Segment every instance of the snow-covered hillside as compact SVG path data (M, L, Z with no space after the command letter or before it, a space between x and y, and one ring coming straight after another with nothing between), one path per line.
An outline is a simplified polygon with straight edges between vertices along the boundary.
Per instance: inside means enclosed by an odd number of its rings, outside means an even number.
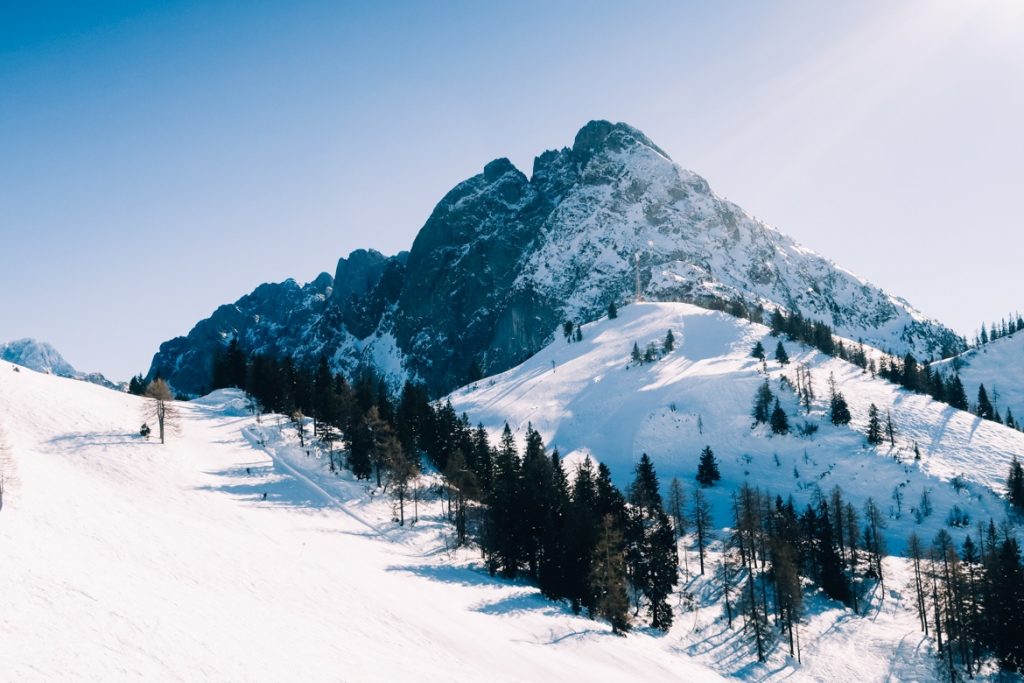
M0 371L0 462L5 482L0 531L0 679L21 681L78 680L454 681L625 680L714 680L719 677L652 635L613 636L606 625L580 617L545 600L530 585L496 580L467 565L476 554L447 551L448 528L428 502L415 529L399 529L390 520L390 502L371 498L361 484L327 474L323 461L305 454L291 428L282 431L269 416L260 424L248 416L238 393L219 392L193 404L181 404L181 435L171 435L166 446L138 437L143 399L3 364Z
M1018 332L1012 335L996 340L938 364L947 372L952 372L953 365L960 366L959 373L969 400L973 403L977 400L979 385L984 384L987 394L1002 418L1006 416L1007 408L1011 409L1017 421L1024 415L1024 333Z
M967 513L971 522L1004 519L1008 511L1002 493L1012 456L1024 456L1024 435L871 377L857 367L790 342L786 344L792 362L784 368L769 359L768 378L794 426L816 425L815 434L774 436L765 425L752 429L751 409L755 392L765 378L760 362L750 356L752 346L760 339L771 355L777 342L763 326L684 304L642 303L621 309L618 318L584 325L582 342L557 340L520 366L451 394L453 406L496 434L506 420L520 437L530 423L570 461L587 456L608 464L619 485L626 485L642 452L650 454L664 485L673 475L692 485L701 448L711 445L721 465L722 482L708 490L717 526L729 526L733 492L744 482L785 497L791 493L800 508L838 484L858 508L871 496L888 515L886 536L891 554L900 554L911 531L928 540L945 527L960 545L967 530L946 525L954 505ZM819 679L894 679L881 663L900 657L927 667L926 646L903 654L907 642L921 643L906 586L906 564L895 556L886 563L895 579L871 611L888 617L884 628L877 619L847 619L850 613L820 605L810 611L819 636L805 638L805 669ZM746 661L723 665L724 653L683 628L672 628L682 650L700 654L726 674L749 672ZM897 444L868 448L864 434L869 404L892 413ZM809 415L797 405L794 392L779 387L784 376L795 384L795 365L804 363L812 375L817 398ZM829 374L849 401L853 419L851 426L833 427L827 416ZM675 334L675 350L655 362L639 365L630 361L631 348L661 342L669 329ZM920 520L914 512L926 490L935 509ZM815 670L822 657L845 669ZM839 647L859 651L839 659L829 654ZM756 674L770 677L771 665ZM914 460L915 443L922 457Z
M759 339L771 355L777 342L764 326L682 303L641 303L622 308L616 320L604 319L583 327L584 341L572 344L559 339L518 367L452 394L455 409L497 431L506 420L518 434L531 422L549 444L569 456L587 454L609 465L620 484L625 484L642 452L650 454L663 477L693 478L700 449L710 444L723 464L724 489L752 476L759 484L784 493L795 487L809 491L840 483L853 494L874 497L888 504L893 485L906 480L912 493L921 486L945 487L957 474L982 497L971 504L1001 519L1003 503L995 501L985 489L1001 491L1012 455L1024 453L1024 435L869 376L855 366L791 342L786 346L792 362L784 368L772 360L767 361L772 390L778 390L783 375L795 382L795 365L805 362L812 373L817 399L809 416L799 409L792 391L780 392L793 426L806 422L819 426L813 437L773 436L765 426L750 430L753 397L765 376L750 351ZM863 435L870 403L891 412L896 432L896 447L867 448ZM851 427L833 427L827 419L828 379L832 372L854 415ZM642 349L650 342L660 343L670 328L676 337L676 350L656 362L637 366L629 360L634 341ZM915 442L923 456L918 464L912 459Z

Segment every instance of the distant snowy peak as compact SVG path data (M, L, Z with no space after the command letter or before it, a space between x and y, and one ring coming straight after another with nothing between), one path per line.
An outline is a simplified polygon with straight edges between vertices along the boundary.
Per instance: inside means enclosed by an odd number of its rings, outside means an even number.
M101 373L85 373L77 371L51 344L30 338L25 338L6 343L0 343L0 359L5 361L43 373L64 377L78 379L113 389L120 389L119 385L108 380Z
M388 374L399 382L404 376L422 380L438 396L479 376L501 372L520 363L545 345L561 322L594 320L609 304L633 301L638 273L645 299L684 302L736 311L782 308L831 325L837 334L900 354L911 352L923 359L962 352L965 342L951 330L808 249L715 194L703 178L677 164L642 132L624 123L592 120L577 133L572 146L539 154L529 177L503 157L487 163L480 173L455 185L436 205L408 251L389 257L370 250L357 250L339 261L334 279L325 274L301 288L293 282L263 286L196 325L188 335L163 343L148 374L159 372L183 392L200 393L207 387L213 355L234 337L249 351L289 356L308 365L324 354L337 370L351 374L386 357Z
M67 377L73 377L76 373L75 367L71 366L51 344L30 338L24 338L0 345L0 359L40 372Z

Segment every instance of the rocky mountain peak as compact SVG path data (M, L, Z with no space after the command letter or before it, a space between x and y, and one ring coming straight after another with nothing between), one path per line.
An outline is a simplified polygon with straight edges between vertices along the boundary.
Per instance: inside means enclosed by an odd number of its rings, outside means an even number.
M572 149L572 154L582 166L593 156L602 151L621 152L637 146L645 147L655 151L667 160L671 161L669 155L656 145L643 133L637 129L625 123L613 123L603 120L593 120L584 125L576 135Z
M643 133L625 123L590 121L577 133L572 147L539 154L529 179L506 158L493 159L480 173L456 185L437 203L408 252L390 258L371 250L358 250L339 260L330 297L323 294L329 282L264 286L198 324L188 336L165 343L155 358L150 374L160 371L182 391L200 392L214 351L235 336L249 352L291 354L300 362L313 362L325 353L340 371L351 373L369 363L397 381L409 377L425 381L432 394L439 395L477 376L506 370L538 350L565 319L584 321L598 318L612 300L623 304L634 297L637 253L644 298L685 302L737 311L784 309L830 324L838 334L900 353L908 351L925 358L957 352L964 342L947 328L794 241L714 193L702 177L677 165Z

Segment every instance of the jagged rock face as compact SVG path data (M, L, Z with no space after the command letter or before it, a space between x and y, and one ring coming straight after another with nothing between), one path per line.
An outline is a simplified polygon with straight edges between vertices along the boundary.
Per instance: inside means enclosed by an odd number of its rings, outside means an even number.
M406 276L407 285L400 296L395 329L400 345L410 359L410 368L435 388L453 387L465 378L474 360L498 367L510 367L530 351L551 331L542 325L530 324L530 339L508 338L495 334L497 323L512 305L510 288L518 275L524 256L532 251L540 224L551 208L548 202L506 158L487 164L483 173L458 185L438 204L416 239L410 252Z
M339 261L334 281L325 274L302 288L292 282L264 286L198 324L187 337L164 343L153 364L182 391L202 391L214 349L236 335L249 350L291 355L310 363L324 352L339 370L351 373L368 362L396 381L409 376L424 380L435 395L465 382L474 363L489 374L512 367L548 341L561 320L597 318L612 300L621 303L633 299L637 264L645 298L699 303L733 301L783 308L832 324L838 333L887 349L927 357L959 351L963 342L951 331L795 242L713 193L704 179L678 166L646 136L628 125L595 120L579 131L572 147L540 154L529 179L506 159L491 161L480 174L457 185L437 205L408 252L390 258L362 249Z
M186 337L178 337L163 343L153 360L148 379L160 374L179 391L199 393L208 387L215 353L235 337L252 353L293 354L300 358L309 355L311 348L318 341L319 321L329 309L328 300L333 283L331 276L325 273L312 282L300 287L294 280L260 286L234 303L218 307L210 317L199 322ZM343 327L338 332L344 336Z

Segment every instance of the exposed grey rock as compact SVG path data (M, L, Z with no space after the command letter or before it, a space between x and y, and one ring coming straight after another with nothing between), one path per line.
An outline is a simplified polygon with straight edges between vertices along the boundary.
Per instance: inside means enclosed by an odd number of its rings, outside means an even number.
M705 304L742 301L751 306L781 307L833 325L837 333L887 349L929 357L961 350L963 341L949 329L807 249L713 193L703 178L678 166L643 133L625 124L593 120L579 131L572 147L538 155L529 179L506 158L489 162L481 173L455 186L436 206L408 252L387 258L375 251L359 250L340 260L333 281L326 273L302 288L293 281L262 286L233 305L221 307L184 337L162 344L149 374L162 373L177 389L197 393L205 388L214 351L235 335L248 351L292 355L301 363L311 363L325 353L338 370L351 373L364 363L375 366L396 382L407 376L422 379L436 396L464 382L475 362L488 374L507 369L539 349L564 319L588 320L599 316L611 301L622 303L632 299L637 265L645 298Z

